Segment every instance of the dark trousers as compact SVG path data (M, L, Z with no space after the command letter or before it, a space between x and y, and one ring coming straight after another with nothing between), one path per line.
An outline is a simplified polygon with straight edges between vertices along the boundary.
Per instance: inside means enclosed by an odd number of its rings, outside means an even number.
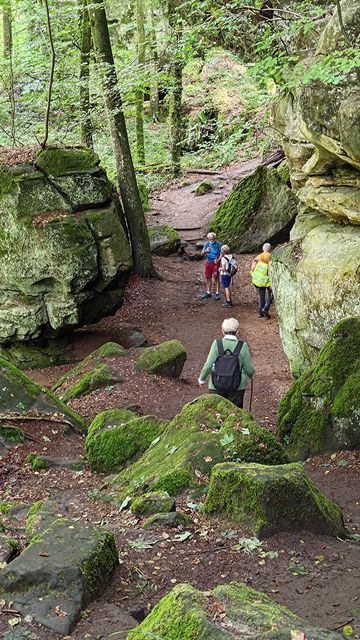
M235 405L239 408L243 408L243 403L244 399L245 389L241 390L239 390L232 392L220 392L216 390L209 390L209 393L219 395L229 400Z
M260 313L264 311L269 311L273 299L271 287L259 287L255 286L258 291L259 299L259 313Z

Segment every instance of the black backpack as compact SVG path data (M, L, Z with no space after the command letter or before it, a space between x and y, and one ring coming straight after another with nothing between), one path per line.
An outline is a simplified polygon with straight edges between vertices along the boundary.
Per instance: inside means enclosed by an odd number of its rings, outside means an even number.
M212 373L212 381L215 389L221 392L232 392L237 390L241 382L242 368L239 362L239 355L244 341L239 340L233 352L229 349L224 350L222 339L220 338L216 341L217 343L218 355L216 359Z
M228 274L232 277L236 274L238 270L238 266L236 261L233 257L230 259L226 256L224 256L227 261L227 266L226 270Z

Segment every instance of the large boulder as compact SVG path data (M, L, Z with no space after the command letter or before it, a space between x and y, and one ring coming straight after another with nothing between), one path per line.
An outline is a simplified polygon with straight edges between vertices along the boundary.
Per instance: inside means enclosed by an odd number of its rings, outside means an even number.
M145 371L151 374L165 376L163 377L175 378L181 375L187 357L187 353L185 348L179 340L172 339L155 346L144 348L140 354L136 365L138 370Z
M35 383L22 372L6 360L0 358L0 421L12 424L19 420L26 422L26 420L33 420L54 421L67 427L69 426L82 432L86 430L86 423L84 418L68 407L53 393L46 388Z
M287 240L297 212L296 206L297 202L288 182L288 177L282 168L276 169L260 165L255 171L241 180L235 187L229 196L220 206L210 224L210 229L226 242L233 250L241 252L248 252L256 250L265 242L279 242Z
M150 243L151 252L156 255L165 256L175 252L180 247L181 241L180 235L176 230L169 226L164 224L160 224L158 225L148 226L148 232Z
M290 531L307 529L319 534L338 536L346 536L341 509L321 493L305 472L302 465L297 463L269 466L254 464L224 463L215 466L211 475L209 489L203 509L209 515L221 516L248 526L258 538L268 537L282 531Z
M146 637L168 640L229 640L241 638L248 640L288 640L295 628L300 636L316 640L340 640L342 636L334 632L312 626L309 622L303 620L286 608L278 604L264 593L256 591L243 584L234 582L216 587L209 591L202 592L187 584L179 584L159 602L140 625L128 633L127 640L142 640Z
M340 225L330 221L326 217L306 212L297 219L292 235L303 234L287 244L277 248L273 253L270 265L270 274L274 291L282 341L293 375L297 377L310 365L314 364L320 349L328 339L335 324L343 318L360 315L360 227Z
M24 615L29 615L38 623L63 636L70 633L87 604L103 591L118 563L118 555L113 534L103 529L85 526L58 515L59 506L50 501L40 501L30 510L28 520L28 530L32 536L30 545L17 557L0 572L0 594L1 598L12 602L13 609Z
M314 366L304 373L290 388L280 402L278 422L278 436L287 448L292 459L304 459L308 456L326 451L334 451L344 449L360 448L360 317L344 319L333 329L329 340L321 350Z
M107 473L119 471L127 464L146 451L153 441L160 437L165 428L167 423L153 416L137 416L129 410L114 409L101 412L95 418L89 428L85 443L88 460L90 465L93 470Z
M163 490L175 497L187 488L196 486L199 482L207 484L213 465L228 459L258 462L265 464L281 464L288 460L283 448L270 432L258 426L247 411L237 408L229 401L215 394L203 396L185 405L178 415L170 422L161 435L154 440L142 457L109 481L109 485L106 489L110 497L118 501L141 494L145 492Z
M32 364L31 350L35 351L34 365L44 366L46 355L49 363L58 361L62 355L53 346L53 341L76 327L96 321L105 315L116 311L121 304L124 287L132 262L130 246L122 224L122 213L113 189L104 172L99 166L99 158L91 151L84 149L57 149L41 151L32 163L24 165L2 164L0 178L0 233L2 237L2 249L0 260L0 344L13 360L28 366ZM38 363L39 351L43 358Z

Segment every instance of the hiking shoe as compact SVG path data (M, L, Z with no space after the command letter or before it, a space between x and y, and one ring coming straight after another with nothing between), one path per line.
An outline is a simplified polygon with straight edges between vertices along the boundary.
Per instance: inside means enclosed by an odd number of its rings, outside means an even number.
M268 319L272 318L271 317L268 310L264 310L263 312L263 316L264 316Z
M258 317L263 318L264 317L264 313L261 311L262 312L258 312Z
M221 296L220 293L216 293L215 296L215 300L221 300Z
M211 293L207 293L207 292L200 297L203 299L207 299L211 298Z
M231 308L233 306L231 301L226 301L222 303L222 306L226 308Z

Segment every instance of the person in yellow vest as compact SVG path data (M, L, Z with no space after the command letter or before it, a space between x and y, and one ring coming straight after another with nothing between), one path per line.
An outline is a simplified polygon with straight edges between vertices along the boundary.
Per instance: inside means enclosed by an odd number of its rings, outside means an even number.
M273 299L270 279L268 273L268 268L272 250L270 243L265 243L262 248L263 252L254 259L251 266L251 272L252 282L258 292L259 303L258 312L259 317L265 317L270 319L270 315L269 311Z

